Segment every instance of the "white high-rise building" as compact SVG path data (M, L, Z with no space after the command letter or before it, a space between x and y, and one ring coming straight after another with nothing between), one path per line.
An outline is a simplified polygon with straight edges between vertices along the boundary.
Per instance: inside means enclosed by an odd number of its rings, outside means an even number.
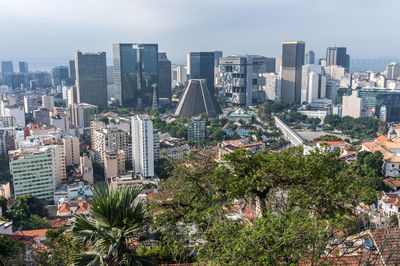
M28 96L24 96L24 105L25 113L31 113L33 111L38 109L38 101L36 96L30 95Z
M54 97L52 96L47 95L43 95L42 98L42 105L45 109L46 108L51 111L54 109Z
M153 123L148 116L144 115L138 115L133 117L132 118L132 153L133 167L136 174L140 174L144 177L150 177L154 176L154 146Z
M387 79L394 80L398 79L398 78L400 75L400 64L396 62L392 62L387 66L386 77Z
M323 72L321 65L303 65L302 68L301 96L301 102L311 103L313 99L319 99L326 98L326 77Z
M18 126L21 127L25 127L26 123L25 122L25 111L23 107L17 106L18 107L12 106L7 106L2 100L1 105L1 116L4 117L14 117Z

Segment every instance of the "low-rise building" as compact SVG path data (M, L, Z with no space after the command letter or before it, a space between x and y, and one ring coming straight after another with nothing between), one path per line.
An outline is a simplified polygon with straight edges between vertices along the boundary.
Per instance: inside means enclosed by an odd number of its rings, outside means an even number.
M223 141L223 142L219 144L219 158L222 158L223 155L226 154L230 153L238 149L243 149L248 150L253 152L264 151L265 149L265 144L262 142L250 142L248 138L244 138L240 139L232 140Z
M388 193L382 192L381 198L378 202L378 209L384 213L390 216L394 214L399 214L400 212L400 194L394 193Z
M183 157L185 153L189 153L190 151L190 147L183 141L179 139L173 138L167 138L169 139L165 139L161 140L160 145L160 157L163 158L174 160L183 160Z
M383 162L384 160L383 169L384 175L387 177L400 177L400 138L395 138L391 140L385 136L381 136L376 138L374 142L368 142L362 143L362 151L368 151L373 153L377 151L381 152L383 155Z

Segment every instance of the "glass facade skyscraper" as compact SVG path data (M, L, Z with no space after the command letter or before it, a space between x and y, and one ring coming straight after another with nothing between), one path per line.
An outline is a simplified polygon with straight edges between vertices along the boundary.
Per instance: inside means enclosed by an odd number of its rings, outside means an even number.
M301 104L301 91L302 69L303 64L304 66L305 46L305 42L299 41L295 41L291 42L283 42L282 57L282 76L281 101L289 103Z
M214 70L214 60L215 52L191 52L189 56L190 62L189 67L190 65L190 79L206 79L208 88L211 94L214 95L214 86L215 80L214 82L215 77Z
M154 86L158 86L158 44L135 44L130 43L126 44L113 44L114 77L115 97L118 104L123 107L149 107L152 105Z
M78 101L80 103L86 103L90 104L95 105L101 108L107 108L107 88L106 65L106 52L92 53L87 53L75 52L75 59L76 81Z

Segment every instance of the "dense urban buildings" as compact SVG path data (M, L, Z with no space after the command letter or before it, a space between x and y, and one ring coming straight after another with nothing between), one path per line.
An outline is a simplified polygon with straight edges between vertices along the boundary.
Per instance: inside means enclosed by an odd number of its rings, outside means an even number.
M299 104L301 103L301 90L302 68L304 64L305 42L299 41L294 41L292 42L284 42L282 49L282 79L281 100L284 102Z
M118 44L113 44L114 81L114 91L117 104L123 107L135 107L139 106L146 107L151 107L153 102L154 88L157 88L158 78L158 44L144 44L120 43Z
M95 105L101 108L106 108L108 100L107 99L107 88L106 65L106 52L92 53L83 53L79 51L75 53L75 59L76 81L78 101L80 103L86 103Z

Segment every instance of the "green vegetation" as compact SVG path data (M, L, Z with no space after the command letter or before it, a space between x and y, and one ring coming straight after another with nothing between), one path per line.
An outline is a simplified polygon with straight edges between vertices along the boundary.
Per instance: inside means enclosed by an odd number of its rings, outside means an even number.
M358 163L349 164L337 158L336 154L315 152L305 157L300 149L292 149L287 151L271 153L267 152L253 154L247 151L239 150L224 157L225 165L217 165L212 154L202 154L190 156L187 162L177 163L171 176L161 184L162 191L151 204L154 217L153 230L161 230L164 241L160 241L152 251L148 251L144 254L157 254L163 263L182 263L194 260L202 264L231 265L261 265L296 264L300 258L305 256L313 261L323 256L328 243L332 243L332 237L341 238L336 232L340 232L345 236L359 231L354 207L361 202L370 202L376 200L377 193L374 178L367 173L370 170ZM232 219L227 217L245 209L250 210L246 218ZM190 255L194 253L199 254L194 258Z
M325 117L325 123L334 128L341 131L345 134L351 136L352 138L367 139L375 138L378 132L380 134L385 134L386 128L385 123L378 119L371 117L366 117L354 118L347 116L342 118L337 115L329 115Z
M95 183L100 182L104 182L105 180L104 166L103 165L99 163L94 161L93 164L93 169L94 179Z
M153 261L147 257L137 253L137 246L148 240L150 235L146 231L147 224L150 222L145 205L141 201L135 202L141 190L137 187L127 186L115 189L110 189L106 186L102 186L96 185L93 191L94 197L90 207L90 216L77 216L71 230L72 236L76 238L79 242L89 247L88 251L79 254L77 258L79 265L138 265L142 264L146 265L153 264Z
M9 220L13 221L14 230L29 230L47 228L49 227L49 224L47 223L48 211L42 201L29 195L19 197L8 206L7 208L3 209L3 216ZM0 198L0 202L3 208L5 199Z
M157 111L157 113L154 113L153 120L153 127L156 129L160 132L167 132L173 137L174 137L178 138L187 140L187 119L185 118L178 118L173 121L169 123L164 122L166 121L161 120L159 116Z
M41 249L37 251L35 258L35 262L41 265L73 265L75 257L80 253L84 251L84 247L83 244L65 234L63 229L57 231L53 230L47 230L46 235L46 239L43 243L46 247L45 249Z
M14 261L14 260L20 253L24 251L25 247L23 243L21 242L15 242L6 236L0 235L0 265L8 265L4 262L9 262ZM12 265L11 262L9 265Z

